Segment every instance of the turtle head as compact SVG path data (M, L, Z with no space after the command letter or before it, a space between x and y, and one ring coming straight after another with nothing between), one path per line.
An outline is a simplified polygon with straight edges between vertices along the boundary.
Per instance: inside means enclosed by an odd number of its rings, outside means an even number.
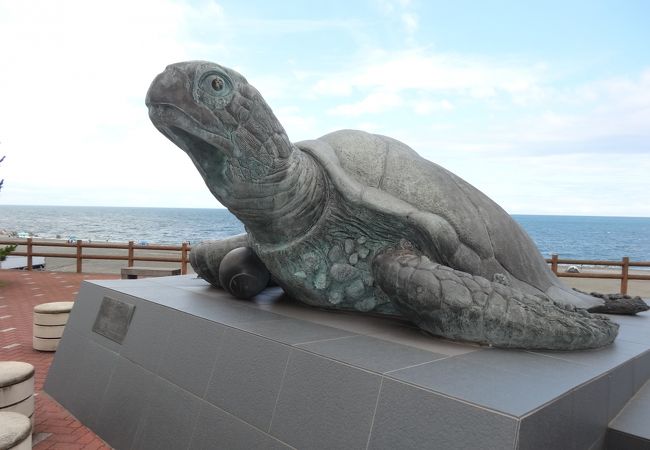
M158 130L188 154L215 196L227 207L240 195L242 189L246 190L283 170L292 151L292 146L283 128L260 94L242 75L231 69L206 61L190 61L170 65L154 79L147 93L146 100L150 118Z

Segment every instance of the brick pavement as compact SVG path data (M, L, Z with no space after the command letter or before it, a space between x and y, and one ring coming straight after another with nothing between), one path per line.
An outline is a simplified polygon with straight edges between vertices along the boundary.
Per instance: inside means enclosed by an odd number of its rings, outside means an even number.
M94 450L99 449L111 449L103 441L78 421L67 411L41 390L55 353L35 351L32 346L33 307L38 304L54 301L70 301L75 299L82 279L109 279L120 278L116 275L83 274L55 272L7 270L0 270L0 360L25 361L35 366L35 428L33 434L34 450L55 449L75 450L80 449Z

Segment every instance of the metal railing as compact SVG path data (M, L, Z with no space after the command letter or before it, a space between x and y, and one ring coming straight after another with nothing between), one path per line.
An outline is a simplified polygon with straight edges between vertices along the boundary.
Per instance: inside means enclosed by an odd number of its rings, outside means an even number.
M83 270L83 260L114 260L127 261L128 267L133 267L136 261L181 263L181 274L187 274L187 266L191 249L187 242L179 246L163 245L137 245L131 240L128 244L108 243L93 243L80 240L73 242L51 242L39 240L35 243L31 237L23 240L18 239L0 240L0 245L12 245L25 246L27 251L12 251L11 256L27 256L26 270L33 270L33 257L72 258L76 259L76 272L80 274ZM84 254L83 249L108 249L127 250L127 255L110 255ZM180 252L180 257L172 257L136 255L136 250L159 251L173 251ZM74 249L74 252L54 252L34 251L34 247L54 247Z
M639 274L629 274L630 267L650 267L650 262L631 262L628 257L623 257L621 261L586 260L570 259L560 259L558 254L553 254L551 258L545 261L551 264L551 270L559 277L583 278L604 279L620 279L620 294L627 294L629 280L650 280L650 274L645 275ZM558 265L560 264L617 267L621 267L621 273L609 273L587 272L572 273L570 272L558 272Z

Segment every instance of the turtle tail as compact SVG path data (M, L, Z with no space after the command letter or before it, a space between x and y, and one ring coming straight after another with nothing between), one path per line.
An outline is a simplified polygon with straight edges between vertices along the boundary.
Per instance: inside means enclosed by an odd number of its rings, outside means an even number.
M378 255L373 262L373 275L378 285L404 315L426 331L438 336L507 348L562 350L573 350L595 348L610 344L618 334L618 325L605 316L558 304L547 297L530 295L505 285L434 263L413 249L397 249L386 251Z

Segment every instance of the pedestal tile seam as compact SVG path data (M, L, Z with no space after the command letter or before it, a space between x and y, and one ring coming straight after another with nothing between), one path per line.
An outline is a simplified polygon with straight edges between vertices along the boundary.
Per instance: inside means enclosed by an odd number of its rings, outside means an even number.
M381 378L375 405L370 425L367 441L366 446L366 450L369 448L370 443L374 427L374 424L376 415L378 408L379 403L381 396L383 385L384 377L382 376Z
M278 393L277 393L269 424L267 434L271 435L272 424L276 414L277 408L281 394L283 389L287 371L291 357L293 352L290 350L287 356L287 358L279 386Z

